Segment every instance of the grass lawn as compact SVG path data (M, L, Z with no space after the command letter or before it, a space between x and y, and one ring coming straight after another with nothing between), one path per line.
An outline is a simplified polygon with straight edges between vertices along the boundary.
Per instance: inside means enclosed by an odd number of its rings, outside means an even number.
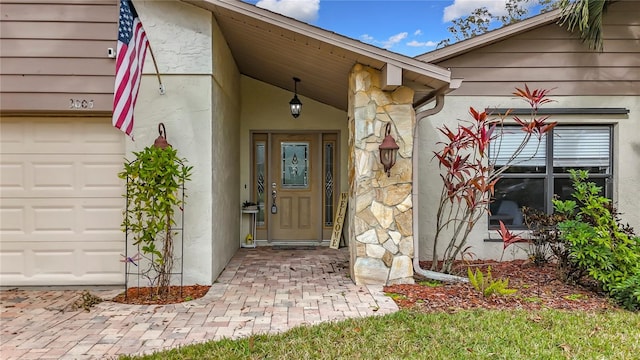
M389 315L356 319L305 327L299 327L278 335L258 335L238 340L225 340L188 346L142 357L123 356L119 359L448 359L640 359L640 314L623 311L609 311L597 313L579 312L569 312L557 310L521 311L472 310L453 313L420 313L406 310Z

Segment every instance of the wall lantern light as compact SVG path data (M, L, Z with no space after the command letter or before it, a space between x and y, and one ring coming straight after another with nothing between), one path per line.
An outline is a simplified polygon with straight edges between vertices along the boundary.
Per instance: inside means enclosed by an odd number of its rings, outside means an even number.
M297 118L300 114L302 106L302 102L298 99L297 94L297 83L301 81L298 77L293 77L294 83L294 96L290 102L289 101L291 113L294 118Z
M390 170L396 162L397 154L399 147L394 139L390 134L391 130L391 123L387 123L385 133L386 133L385 137L383 141L379 147L380 157L380 163L384 166L384 170L387 174L388 177L390 177Z

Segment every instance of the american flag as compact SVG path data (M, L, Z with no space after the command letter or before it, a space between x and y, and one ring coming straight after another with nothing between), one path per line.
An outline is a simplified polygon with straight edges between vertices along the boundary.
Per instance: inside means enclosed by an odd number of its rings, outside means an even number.
M113 119L112 120L113 126L121 130L133 138L132 134L134 119L134 108L138 93L147 48L149 45L147 37L140 20L131 0L121 0L119 19L115 85L114 92Z

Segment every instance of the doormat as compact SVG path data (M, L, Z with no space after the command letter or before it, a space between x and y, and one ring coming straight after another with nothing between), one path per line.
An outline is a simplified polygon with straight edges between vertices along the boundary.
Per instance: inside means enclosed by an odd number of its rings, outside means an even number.
M306 245L302 246L286 245L274 245L273 248L275 250L315 250L317 246Z

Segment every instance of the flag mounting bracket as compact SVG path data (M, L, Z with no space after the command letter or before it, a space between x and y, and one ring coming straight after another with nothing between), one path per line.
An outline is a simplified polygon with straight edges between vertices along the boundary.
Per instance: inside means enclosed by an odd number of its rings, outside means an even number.
M159 91L160 95L164 95L166 94L166 90L164 84L163 84L161 79L160 74L156 60L152 49L150 44L148 48L152 58L154 66L156 70L156 74L158 79L159 85Z

